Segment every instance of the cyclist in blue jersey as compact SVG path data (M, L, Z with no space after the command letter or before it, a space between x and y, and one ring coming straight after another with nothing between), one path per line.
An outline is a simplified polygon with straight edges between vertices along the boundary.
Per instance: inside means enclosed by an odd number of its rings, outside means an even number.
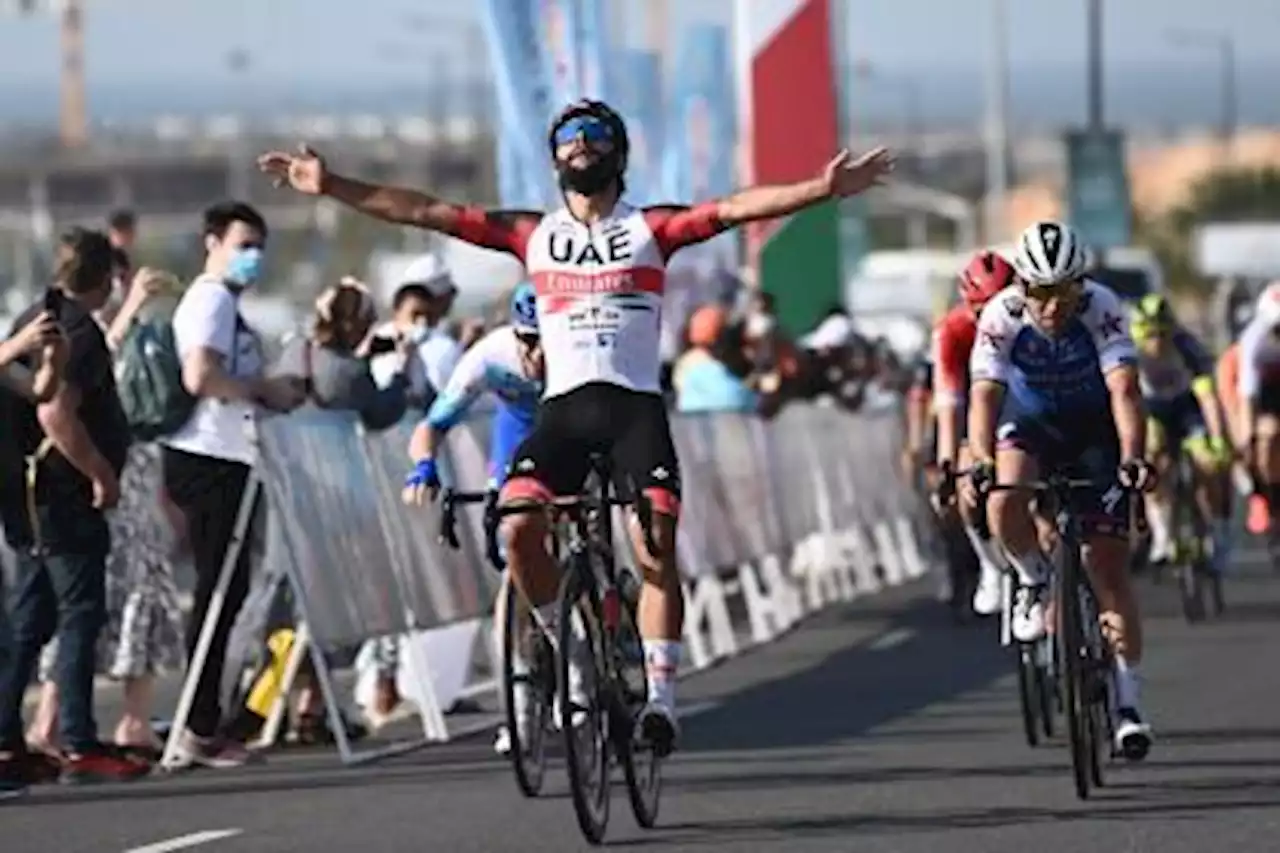
M403 498L406 504L419 505L434 499L441 485L436 456L445 435L465 417L470 408L486 391L494 395L499 402L492 421L488 468L487 488L497 490L505 480L514 451L530 433L543 389L544 368L536 306L536 294L532 284L526 282L518 285L511 299L510 324L492 330L463 355L448 382L414 432L410 442L409 455L416 465L406 480ZM510 749L510 737L503 726L498 732L495 749L504 755ZM501 611L504 596L499 596L495 607L494 632L501 632L505 615ZM515 694L518 707L533 708L525 699L524 684L517 684ZM532 725L530 715L518 710L517 718ZM520 743L529 743L528 737L520 737ZM516 660L517 670L524 662Z
M420 504L424 497L433 497L440 484L435 454L444 436L464 417L471 406L484 392L491 392L499 401L493 421L489 457L489 485L495 488L501 486L515 448L529 434L543 389L544 367L536 309L536 296L532 284L525 282L516 288L511 301L511 322L490 332L463 355L449 380L412 436L408 451L416 466L406 481L406 501Z
M1072 228L1057 222L1037 222L1021 233L1013 262L1019 280L995 297L982 312L971 360L968 435L973 463L971 478L960 484L964 501L976 508L983 482L1027 483L1056 466L1101 484L1096 490L1076 493L1075 500L1083 531L1086 563L1096 588L1102 629L1113 651L1117 714L1115 733L1117 750L1134 761L1147 755L1152 733L1140 714L1137 667L1142 653L1141 624L1128 572L1129 553L1127 488L1149 490L1154 484L1154 469L1145 459L1146 422L1136 364L1138 357L1127 327L1125 310L1112 290L1085 278L1086 252ZM1014 604L1012 630L1018 640L1031 643L1044 635L1049 563L1041 549L1028 492L1000 491L989 495L990 528L1008 555L1020 581Z

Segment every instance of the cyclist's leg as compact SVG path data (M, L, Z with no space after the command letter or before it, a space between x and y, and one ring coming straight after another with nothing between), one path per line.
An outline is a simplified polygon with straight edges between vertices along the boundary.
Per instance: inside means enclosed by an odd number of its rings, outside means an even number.
M1039 542L1038 531L1031 511L1031 498L1028 493L1015 491L997 491L990 496L987 506L991 530L1017 575L1019 586L1015 594L1011 630L1016 639L1023 642L1033 642L1045 634L1044 607L1049 569ZM1045 446L1046 438L1041 428L1030 419L1015 417L1002 418L995 461L997 481L1003 484L1025 483L1035 480L1040 474L1039 457Z
M1103 434L1082 435L1076 470L1080 475L1110 485L1087 492L1077 492L1072 499L1084 533L1085 561L1098 602L1100 627L1112 653L1117 706L1116 745L1127 755L1136 758L1146 754L1152 732L1141 716L1138 672L1143 650L1142 623L1129 572L1129 494L1115 481L1119 461L1119 442L1111 425Z
M489 480L486 489L497 491L505 483L515 451L531 432L532 422L501 405L492 420L488 461ZM528 673L532 650L529 646L529 608L523 596L516 594L512 603L515 609L514 638L512 646L512 674L524 675ZM503 653L503 639L507 618L507 584L511 583L509 568L504 570L503 582L494 601L492 639L493 661L501 661ZM518 722L520 744L527 744L533 720L534 705L529 698L530 685L523 681L513 685L515 715ZM504 754L510 749L511 739L504 723L497 731L494 749Z
M514 451L511 475L502 486L499 499L502 506L543 503L560 494L573 494L579 490L587 475L588 460L575 419L583 416L582 406L575 402L575 392L546 402L532 431ZM548 549L548 521L541 512L507 516L502 522L501 535L511 579L530 604L537 608L547 624L553 622L559 582L559 572Z
M1174 481L1172 474L1174 459L1173 454L1178 448L1176 430L1171 428L1171 403L1148 401L1147 442L1148 457L1154 462L1158 477L1156 489L1144 497L1145 512L1151 535L1149 558L1153 566L1169 563L1173 553Z
M653 511L651 533L658 554L650 554L638 518L633 514L627 527L640 565L643 583L638 610L639 628L644 649L649 693L647 706L641 718L642 731L651 739L671 742L675 736L675 679L680 662L684 619L684 593L677 565L676 533L681 494L680 471L664 401L656 395L625 392L626 400L620 399L616 414L624 416L612 451L615 474L646 496Z
M1193 491L1197 510L1212 543L1213 567L1216 572L1226 567L1230 549L1230 528L1228 510L1229 481L1209 447L1207 426L1198 402L1193 397L1183 413L1181 433L1184 437L1180 452L1188 453L1194 473Z
M973 610L980 615L991 615L999 612L1001 605L1001 573L1008 563L998 543L988 530L985 537L980 534L974 522L977 510L962 503L959 508L962 526L980 564L980 572L977 587L974 592L972 603ZM972 462L967 443L962 441L958 456L958 469L967 469Z

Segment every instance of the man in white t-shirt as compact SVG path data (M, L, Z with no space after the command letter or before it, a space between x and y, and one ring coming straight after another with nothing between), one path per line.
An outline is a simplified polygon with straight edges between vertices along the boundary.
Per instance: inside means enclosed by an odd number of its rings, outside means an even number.
M255 407L284 412L300 405L306 393L301 377L266 378L260 342L239 313L239 296L260 278L267 228L262 216L248 204L227 201L205 211L203 236L207 255L204 271L183 295L172 320L185 388L199 399L187 424L163 440L164 486L184 515L197 578L187 649L193 651L219 577L256 456L254 436ZM237 766L249 759L246 749L220 737L221 712L219 690L228 634L247 592L249 578L248 549L241 549L176 757L177 763L218 767Z
M436 394L445 387L462 353L461 345L447 333L443 320L450 312L457 293L457 288L447 267L434 255L425 255L409 265L393 298L393 316L390 322L375 330L371 370L379 387L385 387L402 368L409 378L411 405L427 408ZM404 338L414 341L416 347L406 364L402 355L394 351L394 343Z

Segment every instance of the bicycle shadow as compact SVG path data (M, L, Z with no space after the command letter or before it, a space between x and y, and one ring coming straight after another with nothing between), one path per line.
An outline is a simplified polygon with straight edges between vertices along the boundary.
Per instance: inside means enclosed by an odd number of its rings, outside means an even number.
M887 630L862 645L809 650L802 648L819 635L828 646L838 646L841 619L865 620L865 614L823 614L814 618L818 629L781 639L774 653L792 659L803 654L813 658L811 665L777 679L756 684L723 697L720 706L687 721L685 737L692 759L717 751L791 749L822 745L862 735L882 724L986 686L1014 671L1011 656L996 643L994 623L978 629L955 625L937 602L918 599L887 622Z

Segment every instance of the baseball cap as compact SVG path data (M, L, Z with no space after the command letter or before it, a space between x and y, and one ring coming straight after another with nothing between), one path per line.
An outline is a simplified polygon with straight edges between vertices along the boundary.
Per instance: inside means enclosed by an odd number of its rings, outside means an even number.
M449 295L457 292L457 288L448 269L438 256L431 254L419 257L410 263L401 277L401 285L414 284L422 286L433 296L440 297Z

